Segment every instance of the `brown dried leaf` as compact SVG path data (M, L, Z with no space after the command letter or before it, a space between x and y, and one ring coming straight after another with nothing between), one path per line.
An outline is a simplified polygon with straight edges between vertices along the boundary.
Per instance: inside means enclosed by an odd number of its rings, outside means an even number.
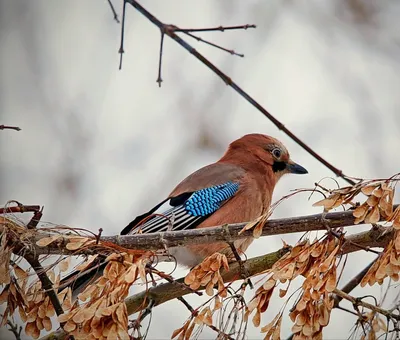
M184 280L184 282L186 285L190 285L195 282L196 278L195 271L193 268L186 276Z
M2 304L7 301L9 294L9 285L6 285L2 292L1 291L0 298L0 304Z
M379 201L379 198L373 195L369 197L366 202L370 207L374 207L378 205Z
M365 218L365 223L375 223L379 222L380 218L379 208L380 207L376 206L372 208L370 212Z
M64 272L67 271L70 265L71 257L67 256L69 257L67 257L59 263L58 267L60 271L60 272Z
M124 276L124 280L129 284L131 284L137 279L138 273L137 266L134 264L129 267L129 268L126 272ZM186 281L186 277L185 280L185 282L187 285ZM187 275L189 276L189 275L191 272Z
M10 270L9 266L12 252L10 248L6 247L2 248L4 249L0 249L1 250L0 265L0 284L9 284L10 282ZM4 240L5 238L6 237L1 238Z
M330 313L328 309L325 305L325 304L322 303L318 305L319 314L318 321L318 323L322 326L327 326L329 322Z
M259 311L256 311L256 312L252 320L253 324L255 327L259 327L261 318L261 315Z
M334 206L338 199L340 199L341 195L338 193L333 193L335 194L331 194L329 197L316 202L312 205L315 207L319 206L323 206L324 208L324 210L330 210Z
M327 279L325 287L326 291L331 292L336 288L336 269L335 267L329 272L328 277L328 279Z
M276 280L272 278L271 278L265 282L262 287L263 287L264 290L269 290L273 288L274 288L275 284L276 284Z
M69 241L66 245L66 249L71 250L71 251L80 249L83 245L87 245L91 244L95 242L95 240L89 240L88 238L81 237L77 238L73 238L78 240L72 242L71 238Z
M265 326L264 325L261 329L261 333L265 333L269 332L270 329L274 326L278 319L279 317L280 319L281 314L277 314L271 322Z
M36 242L36 245L40 247L45 247L52 243L61 237L61 235L52 235L54 236L46 237L45 237Z
M287 291L288 290L280 289L279 290L279 297L282 298L286 295Z
M30 322L26 324L25 329L26 336L27 335L32 337L32 338L36 339L38 338L40 334L40 330L37 328L35 320L34 322Z
M263 228L262 224L259 224L254 228L253 233L253 237L257 239L258 238L262 235L262 232Z
M226 256L224 255L222 255L222 263L223 267L227 272L229 269L229 264Z
M212 316L211 311L209 307L206 307L206 311L204 321L205 324L211 326L213 324L212 321Z
M353 212L353 216L357 218L361 218L362 216L366 215L367 210L368 212L369 206L365 203L363 203L363 204L357 207Z
M214 295L213 289L214 285L211 280L207 285L206 288L206 290L205 290L207 294L207 295L212 296Z
M220 310L218 309L222 308L222 303L218 295L217 295L214 300L214 306L213 311Z
M43 325L45 330L49 332L49 330L50 332L52 328L52 324L50 318L46 317L42 320Z
M189 340L192 333L196 324L193 321L190 326L188 328L185 333L185 337L184 338L185 340Z
M171 339L173 339L179 335L183 330L183 327L181 327L179 328L174 330L171 336Z
M361 191L364 195L369 196L370 196L377 187L379 184L374 183L376 184L366 186L362 188L361 187Z
M65 323L75 314L73 313L65 313L58 316L58 322L61 323Z
M19 267L19 266L15 264L13 268L16 276L18 279L23 280L27 278L28 277L28 273L24 270Z

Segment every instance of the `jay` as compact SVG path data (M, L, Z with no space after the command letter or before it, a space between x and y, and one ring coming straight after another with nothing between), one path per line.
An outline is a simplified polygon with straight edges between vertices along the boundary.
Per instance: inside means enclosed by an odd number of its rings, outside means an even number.
M252 221L268 211L270 206L273 192L275 185L284 174L306 174L307 170L292 161L286 148L275 138L261 134L248 134L239 139L232 142L221 159L214 163L204 167L191 174L173 189L169 196L146 213L139 216L123 229L121 234L149 233L211 227L226 224ZM169 250L179 264L189 267L193 267L201 262L204 258L217 252L224 253L231 261L234 257L231 248L227 243L219 242L214 244L196 245L191 245L184 247L176 247ZM76 273L72 273L63 280L67 286L73 280L72 289L76 291L94 277L92 272L75 277ZM253 238L246 238L235 241L234 245L239 254L243 254L252 242ZM104 264L98 268L97 275L104 268Z
M288 151L277 139L261 134L248 134L230 144L228 149L219 161L202 168L190 175L174 188L168 197L148 212L138 217L122 230L121 234L148 233L211 227L231 223L237 223L251 221L267 212L270 206L274 188L279 179L286 173L301 174L306 174L307 170L291 160ZM213 244L194 245L173 248L169 251L176 259L179 264L189 267L199 264L204 258L217 252L225 253L231 259L233 254L228 244L221 242ZM246 238L233 242L239 253L244 253L252 242L253 238Z

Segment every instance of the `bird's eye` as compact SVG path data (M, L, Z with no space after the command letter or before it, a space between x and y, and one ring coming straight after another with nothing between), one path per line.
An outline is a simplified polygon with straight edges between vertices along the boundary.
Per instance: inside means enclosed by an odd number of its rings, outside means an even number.
M272 153L275 158L279 159L281 156L281 150L277 148L276 148L272 150Z

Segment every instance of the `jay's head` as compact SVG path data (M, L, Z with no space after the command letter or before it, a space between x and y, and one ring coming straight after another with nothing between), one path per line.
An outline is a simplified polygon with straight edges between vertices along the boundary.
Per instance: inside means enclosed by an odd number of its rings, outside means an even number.
M305 174L309 172L306 169L300 165L292 161L290 158L289 152L281 142L274 138L263 134L248 134L230 144L229 148L223 158L231 158L228 156L238 157L242 159L242 164L247 163L251 166L259 166L259 168L267 169L269 173L273 175L277 181L282 176L287 173L298 174Z

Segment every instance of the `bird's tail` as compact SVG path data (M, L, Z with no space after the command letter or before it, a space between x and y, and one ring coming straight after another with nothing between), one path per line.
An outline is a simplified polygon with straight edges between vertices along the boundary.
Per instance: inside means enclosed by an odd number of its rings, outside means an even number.
M86 288L88 284L92 283L98 279L102 275L107 263L104 258L98 258L90 264L90 266L83 271L75 271L71 273L60 281L59 290L60 291L66 288L66 287L70 287L72 291L72 299L75 300L78 295Z

